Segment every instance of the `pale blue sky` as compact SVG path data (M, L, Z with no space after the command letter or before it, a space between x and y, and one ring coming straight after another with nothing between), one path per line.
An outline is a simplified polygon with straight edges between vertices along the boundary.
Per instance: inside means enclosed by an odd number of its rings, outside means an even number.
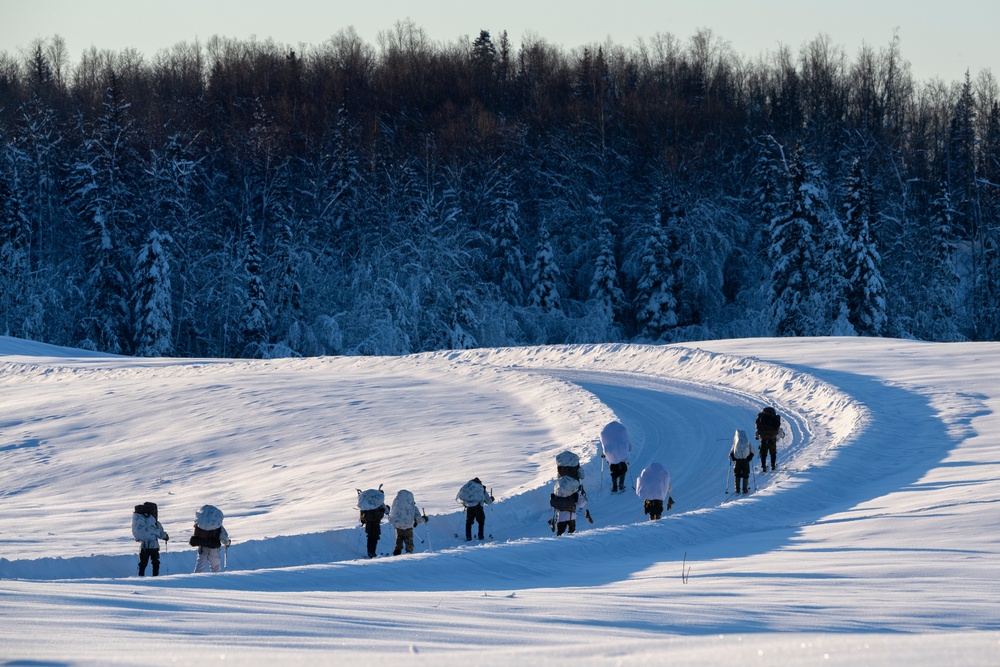
M205 40L215 34L244 39L253 35L289 45L320 44L344 27L353 26L364 39L375 46L377 34L408 17L436 42L452 42L486 28L495 36L505 29L516 47L527 32L568 49L610 40L625 46L658 33L669 33L686 41L698 28L709 28L741 54L752 58L786 44L796 51L804 43L824 32L853 58L863 41L879 49L887 45L898 28L903 56L910 61L917 80L940 78L950 82L960 80L968 68L974 77L987 67L1000 78L1000 0L937 0L619 0L496 0L492 2L441 0L430 2L395 0L159 0L155 3L135 0L0 0L0 51L14 52L38 37L63 36L74 64L90 45L115 51L132 46L148 55L183 41Z

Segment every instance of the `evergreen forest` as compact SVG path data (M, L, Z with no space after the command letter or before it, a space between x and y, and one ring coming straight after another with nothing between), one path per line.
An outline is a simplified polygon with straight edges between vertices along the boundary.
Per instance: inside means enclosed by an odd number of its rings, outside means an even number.
M421 28L405 20L382 32L373 45L346 28L318 46L216 37L151 54L90 48L74 60L60 37L38 39L15 53L0 51L0 333L55 344L137 356L266 358L323 355L398 355L432 350L565 343L693 341L718 338L823 335L900 337L935 341L1000 340L1000 86L988 69L952 82L914 80L900 40L847 53L827 36L748 59L707 29L682 39L664 32L626 47L609 42L567 50L530 35L515 49L505 33L481 32L453 43L432 42Z

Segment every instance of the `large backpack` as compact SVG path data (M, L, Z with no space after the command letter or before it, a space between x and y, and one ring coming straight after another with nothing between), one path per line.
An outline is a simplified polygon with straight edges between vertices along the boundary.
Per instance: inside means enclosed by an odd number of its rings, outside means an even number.
M781 419L773 407L765 407L758 415L756 422L757 434L763 438L773 439L777 437L781 426Z
M616 464L627 461L631 448L631 444L628 432L624 425L616 421L608 424L601 431L600 437L605 457L610 464Z
M579 455L567 450L560 453L556 456L557 470L558 477L570 477L579 480L583 479L584 475L580 469L580 464Z
M550 506L560 511L566 511L570 512L575 511L579 498L579 494L581 487L579 482L576 478L568 476L563 476L556 480L553 491L550 495Z
M400 490L394 498L388 518L389 523L395 528L400 529L408 529L413 528L419 515L419 511L416 507L413 494L407 490Z
M216 507L211 505L203 505L196 513L196 523L201 529L209 531L221 528L224 518L223 512Z
M485 502L487 498L487 493L484 485L476 478L465 483L461 488L456 497L461 504L466 507L473 507L481 504Z
M636 484L636 492L639 497L645 500L655 499L662 500L667 498L670 493L670 477L669 473L661 464L654 462L645 467L640 474Z
M363 491L358 490L358 509L363 511L368 510L374 510L380 508L384 505L384 493L381 489L381 484L378 489L370 489Z
M732 456L737 460L743 460L748 459L752 456L752 452L746 432L742 430L736 430L731 451Z
M204 547L213 549L217 549L221 547L221 526L215 529L207 530L195 523L193 534L189 540L189 545L195 547Z

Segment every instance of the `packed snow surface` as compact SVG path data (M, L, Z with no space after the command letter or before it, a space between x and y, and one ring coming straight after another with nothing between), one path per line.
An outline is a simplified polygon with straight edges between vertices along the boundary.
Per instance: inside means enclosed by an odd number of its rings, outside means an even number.
M601 345L474 350L385 358L319 358L258 361L117 358L0 337L0 664L168 664L200 662L247 664L528 664L1000 665L1000 343L948 344L853 338L730 340L675 346ZM388 500L406 488L431 521L415 528L416 554L368 559L358 519L358 491L382 485ZM626 425L632 442L628 483L648 464L659 461L669 472L675 506L658 522L647 521L634 490L612 495L598 435L615 419ZM774 405L785 421L776 470L762 473L755 457L749 496L733 495L728 456L736 428L752 435L754 416L763 405ZM556 454L567 449L580 455L593 523L580 519L576 535L555 537L548 524ZM223 574L192 574L196 551L188 545L196 510L207 503L222 509L232 542ZM129 532L133 506L153 501L171 541L163 546L161 577L136 577L137 545ZM456 492L471 477L480 478L497 500L487 507L486 541L467 543ZM394 530L385 522L379 551L391 552Z

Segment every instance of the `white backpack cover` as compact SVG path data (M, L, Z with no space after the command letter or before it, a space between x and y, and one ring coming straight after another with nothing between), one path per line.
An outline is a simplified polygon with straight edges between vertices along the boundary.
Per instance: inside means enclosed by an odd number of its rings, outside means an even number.
M133 538L143 543L147 548L151 548L157 544L157 540L161 538L162 528L155 517L150 515L135 513L132 516L132 523L131 527Z
M742 430L736 430L733 441L731 452L734 458L739 459L747 459L751 454L751 447L746 432Z
M407 490L400 490L395 497L391 505L391 509L388 518L390 525L397 529L409 529L414 527L417 519L420 515L418 508L416 507L413 494Z
M578 467L580 464L579 455L567 450L560 453L556 456L557 467Z
M571 496L579 491L581 486L579 480L568 476L564 476L557 479L553 489L554 495L565 498Z
M582 480L586 474L580 468L580 460L578 455L573 452L567 450L560 453L556 456L557 470L557 476L570 476Z
M665 500L670 493L670 477L668 472L660 463L652 463L642 470L636 484L636 492L638 496L644 500Z
M631 448L631 442L626 428L620 422L616 421L606 425L602 431L600 437L605 456L609 463L616 464L626 461L629 455Z
M358 508L361 510L374 510L384 506L384 492L380 489L369 489L359 493L358 502Z
M211 505L203 505L200 509L196 511L196 523L202 530L215 530L222 527L224 518L223 512L216 507Z
M456 500L466 507L470 507L482 504L488 500L488 494L484 486L480 481L473 479L464 484L456 496Z

